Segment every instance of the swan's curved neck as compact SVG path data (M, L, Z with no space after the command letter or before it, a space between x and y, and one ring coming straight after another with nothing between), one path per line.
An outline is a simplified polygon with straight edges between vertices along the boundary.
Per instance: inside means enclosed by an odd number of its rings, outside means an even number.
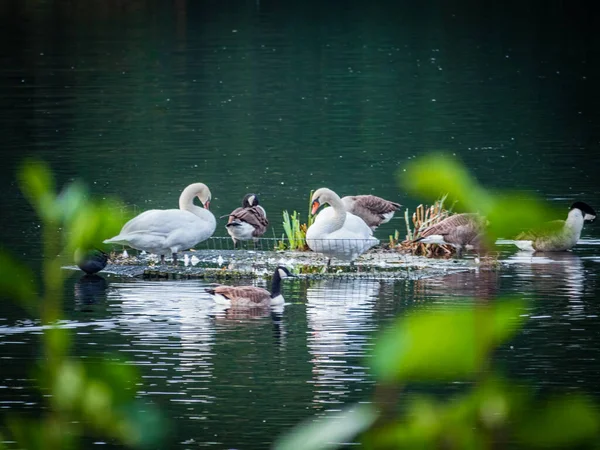
M339 229L343 226L346 219L346 213L347 211L341 199L338 195L333 192L330 192L327 198L327 202L333 210L335 214L331 217L331 221L330 225L333 230Z
M204 214L199 211L205 211L204 208L199 207L193 204L194 198L204 193L207 187L201 183L197 183L189 186L184 189L181 194L179 200L179 208L193 213L197 215Z

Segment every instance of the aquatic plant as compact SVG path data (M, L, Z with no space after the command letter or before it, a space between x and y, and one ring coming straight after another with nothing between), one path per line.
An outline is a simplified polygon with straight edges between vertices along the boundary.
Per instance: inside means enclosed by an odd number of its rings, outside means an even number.
M306 223L302 223L301 218L299 213L295 211L290 215L287 210L283 210L283 226L285 234L277 244L276 249L281 250L289 249L287 250L307 251L309 249L306 243L306 233L308 229L314 221L315 216L311 215L311 207L310 200L312 197L313 191L311 190L309 197L309 206Z
M600 411L591 398L582 393L554 394L545 398L520 383L512 382L493 369L493 354L519 331L525 320L526 302L512 299L475 300L460 307L430 312L418 311L407 314L378 336L367 362L376 380L376 385L370 402L349 405L325 417L307 420L279 438L273 447L277 450L290 450L300 448L306 450L333 449L355 440L368 449L448 449L537 448L596 448L600 438ZM440 190L459 203L463 209L484 213L491 223L489 233L492 239L503 233L512 233L517 226L511 219L523 217L527 227L547 220L549 210L535 198L517 193L492 193L477 184L460 164L446 157L433 156L421 159L409 166L402 178L409 189L422 194L439 195ZM422 394L403 395L407 385L423 382L436 386L438 393L435 397ZM445 385L463 382L459 393L440 395ZM428 215L417 216L417 223L425 223ZM518 198L524 199L523 203L514 201Z
M0 441L13 441L18 448L30 450L39 449L57 450L77 448L82 436L103 436L131 447L159 446L164 429L158 411L136 399L135 388L141 381L136 369L115 357L104 355L95 362L74 358L69 355L72 338L69 330L56 325L63 316L63 286L66 276L62 266L73 263L72 258L76 250L85 252L94 247L100 247L102 239L119 230L123 221L117 212L121 206L113 200L95 201L90 199L83 185L76 182L69 184L59 194L55 190L52 174L46 165L37 161L26 161L18 173L20 188L35 210L41 222L42 232L43 256L40 285L31 269L4 251L0 251L0 293L23 306L35 317L39 317L43 330L41 355L43 359L31 374L47 403L41 412L31 416L7 414L0 430Z

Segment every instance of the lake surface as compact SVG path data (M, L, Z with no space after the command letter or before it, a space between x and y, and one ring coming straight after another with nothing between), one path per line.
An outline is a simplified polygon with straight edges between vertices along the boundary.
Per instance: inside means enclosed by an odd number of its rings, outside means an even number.
M578 6L514 2L482 6L468 2L340 2L320 3L148 1L26 2L11 0L0 3L0 24L9 38L0 40L0 119L3 130L0 207L3 212L2 246L37 267L40 260L39 223L14 182L16 168L26 155L49 161L59 184L82 178L96 197L117 196L138 210L175 207L183 186L200 180L211 188L216 217L232 211L247 192L257 192L271 219L272 235L281 236L281 211L307 211L309 190L327 186L342 195L373 193L413 208L424 200L411 197L396 182L406 162L429 151L445 151L460 158L485 186L531 191L566 211L571 201L582 200L599 209L600 123L597 52L600 39L592 13ZM492 299L514 293L528 299L528 322L512 343L499 351L498 362L512 375L543 390L585 390L600 399L598 292L600 228L592 223L573 252L551 258L522 256L505 247L501 257L509 262L498 272L468 273L417 281L285 281L285 310L262 317L238 317L213 308L201 281L151 282L112 278L85 283L72 276L66 290L67 325L76 333L76 355L122 354L139 367L146 381L139 395L162 406L175 426L168 448L264 448L281 432L305 417L339 409L344 404L368 399L373 383L364 358L378 329L414 308L460 307L470 296ZM39 399L27 389L30 366L38 356L39 323L6 302L0 304L0 409L39 411ZM376 231L381 240L405 224L399 218ZM226 236L225 227L218 225L216 236Z

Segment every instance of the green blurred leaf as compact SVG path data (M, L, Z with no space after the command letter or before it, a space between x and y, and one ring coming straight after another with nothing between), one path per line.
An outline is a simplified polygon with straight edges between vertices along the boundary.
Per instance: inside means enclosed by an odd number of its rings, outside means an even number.
M441 196L448 194L449 203L457 202L460 210L474 212L478 211L483 212L482 207L492 202L489 195L470 174L466 168L456 159L444 154L434 153L412 161L406 166L405 171L399 173L399 180L402 186L414 193L428 197L432 200L437 199Z
M37 297L33 271L28 267L16 259L0 249L0 272L2 275L0 278L0 293L18 302L25 307L33 305Z
M521 302L505 301L487 305L473 305L462 310L435 312L421 312L407 316L380 337L376 345L371 363L376 375L384 381L397 380L409 381L471 379L475 377L488 357L491 350L511 336L522 320L518 313L522 306Z
M102 241L108 237L118 234L123 224L124 220L121 213L123 209L121 204L113 200L106 200L95 203L85 203L73 214L71 222L66 231L68 252L74 253L78 249L83 252L95 248L103 248Z
M57 222L60 217L60 209L56 207L55 202L54 180L48 165L40 161L34 160L26 160L21 167L18 173L18 177L20 188L23 193L35 209L40 217L45 221Z
M86 377L85 372L81 364L67 359L57 371L54 377L54 384L51 390L53 394L51 400L57 409L63 411L71 411L77 408L82 396L83 389L86 381Z
M512 193L497 194L488 209L486 215L488 222L488 232L494 240L499 237L513 237L522 231L537 228L544 227L547 221L558 218L564 219L565 213L562 218L559 211L546 205L538 199L528 194L512 192Z
M515 191L504 193L494 193L486 190L471 176L466 168L456 159L443 154L430 154L410 162L406 167L405 172L399 172L400 183L407 189L420 196L425 196L432 200L446 193L451 201L456 201L459 210L479 213L486 217L488 225L487 229L488 241L493 242L500 237L512 238L521 231L542 226L546 221L557 218L564 219L559 212L548 206L541 200L529 194Z
M274 450L321 450L337 448L341 443L346 443L371 426L377 418L377 413L371 405L353 405L343 410L339 415L322 418L318 422L312 419L302 423L276 441L274 446Z
M600 437L600 418L599 411L590 398L580 394L576 394L553 399L534 412L532 407L527 415L521 419L517 425L516 435L521 443L529 447L571 447L586 441L595 443Z
M60 209L61 216L67 226L76 217L85 206L90 204L86 201L87 191L85 187L82 183L76 181L67 185L58 196L56 202L56 207Z

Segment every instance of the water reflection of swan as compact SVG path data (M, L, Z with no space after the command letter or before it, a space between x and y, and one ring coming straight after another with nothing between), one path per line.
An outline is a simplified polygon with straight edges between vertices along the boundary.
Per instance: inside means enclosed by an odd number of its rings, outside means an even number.
M364 381L366 377L366 369L362 365L370 330L376 329L372 316L373 310L380 286L379 282L371 280L349 279L334 279L313 283L307 290L307 316L309 331L308 346L313 362L314 404L335 404L344 402L349 390L348 382Z
M96 274L89 275L87 274L81 277L74 285L74 296L77 307L82 310L89 310L91 305L102 302L106 300L106 291L109 283L102 277Z
M212 353L215 336L214 321L208 316L214 306L208 295L204 293L204 284L191 280L190 281L136 282L111 283L110 296L118 309L117 318L121 334L129 337L130 357L136 364L151 365L152 376L160 380L181 395L181 402L212 402L213 398L202 388L207 378L211 378L213 370Z

